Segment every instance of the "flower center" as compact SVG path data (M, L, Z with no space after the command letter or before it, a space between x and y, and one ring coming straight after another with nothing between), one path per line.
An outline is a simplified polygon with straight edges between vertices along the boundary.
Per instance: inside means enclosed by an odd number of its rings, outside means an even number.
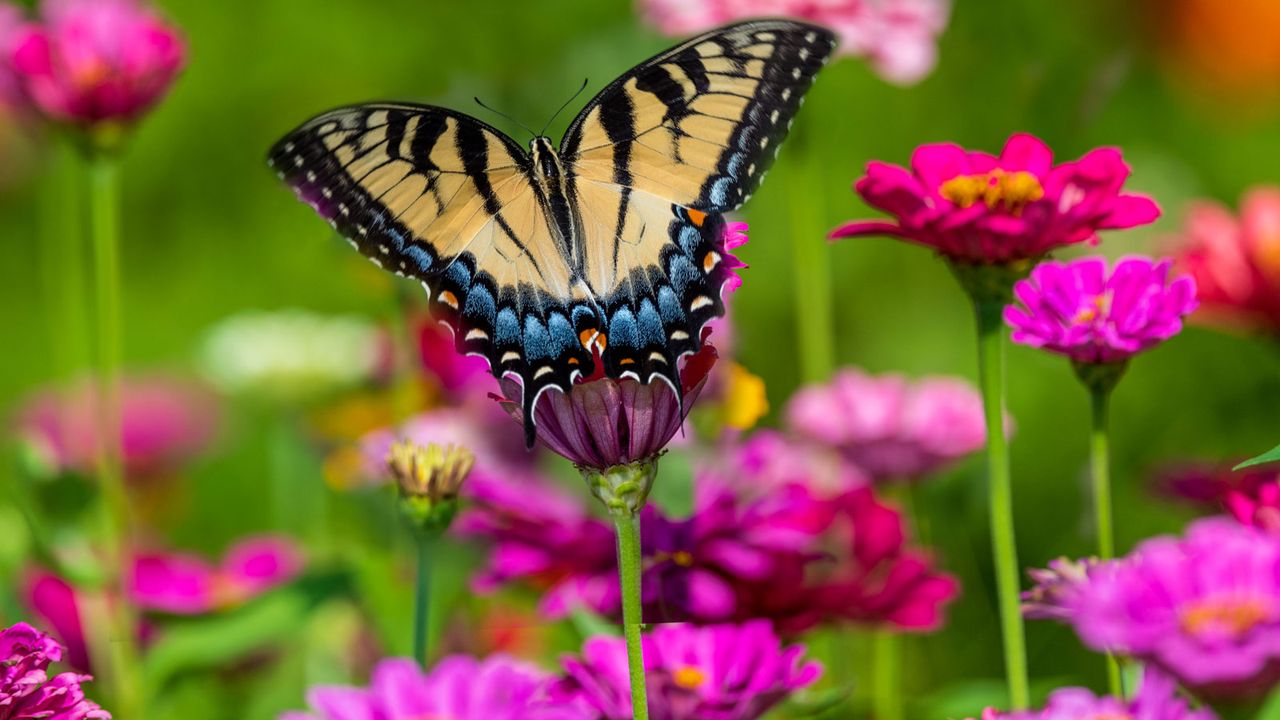
M1127 713L1119 712L1106 711L1087 716L1089 720L1133 720L1133 716Z
M1042 199L1044 191L1036 175L1026 171L1007 172L998 168L987 173L957 176L943 183L939 190L942 196L960 208L967 208L982 200L990 210L1001 206L1007 212L1018 215L1027 204Z
M1089 298L1073 319L1073 324L1088 324L1109 314L1114 296L1110 290L1100 294Z
M674 671L673 678L676 685L684 689L693 690L702 686L706 680L706 674L701 670L695 667L687 666Z
M96 60L72 69L71 76L71 84L79 90L84 91L91 90L106 81L112 74L113 70L111 66L104 62Z
M1280 278L1280 231L1266 234L1256 240L1254 251L1255 262L1267 278L1272 280Z
M1271 615L1270 606L1260 600L1244 598L1220 598L1203 600L1190 606L1181 613L1180 620L1183 630L1195 636L1205 633L1224 633L1233 638L1238 638L1268 619Z

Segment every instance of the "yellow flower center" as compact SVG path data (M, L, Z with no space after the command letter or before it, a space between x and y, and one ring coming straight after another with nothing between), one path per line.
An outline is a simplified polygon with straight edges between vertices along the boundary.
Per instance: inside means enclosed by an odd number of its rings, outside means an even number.
M707 678L705 673L700 669L689 666L677 669L673 675L673 679L676 685L684 689L693 690L699 688L705 683Z
M1206 632L1224 632L1234 638L1238 638L1271 617L1271 609L1268 604L1256 599L1240 598L1218 598L1203 600L1189 607L1182 612L1180 619L1183 630L1193 635L1197 635Z
M1092 322L1098 318L1107 315L1110 311L1113 300L1113 295L1111 291L1107 291L1099 295L1092 297L1085 307L1081 308L1073 319L1073 324L1083 324Z
M676 565L683 567L691 567L693 564L693 556L687 551L680 550L672 554L671 559Z
M1007 172L999 168L987 173L957 176L943 183L940 188L941 195L959 208L967 208L982 200L990 210L1001 206L1007 212L1017 215L1030 203L1040 199L1044 196L1044 190L1036 176L1026 171Z

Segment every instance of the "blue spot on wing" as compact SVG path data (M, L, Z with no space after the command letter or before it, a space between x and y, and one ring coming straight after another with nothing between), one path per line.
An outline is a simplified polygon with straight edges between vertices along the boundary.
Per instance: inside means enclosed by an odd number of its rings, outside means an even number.
M683 324L685 320L685 315L683 309L680 305L679 299L670 286L664 286L659 289L658 296L658 304L662 318L667 324Z
M635 349L640 348L640 335L635 316L629 308L623 307L616 311L610 321L608 339L610 346L625 347Z
M510 308L503 308L497 315L495 326L495 343L500 345L507 344L517 344L520 340L520 332L519 321L514 310Z
M524 352L527 358L531 361L550 358L553 356L550 344L550 336L545 325L535 317L529 316L524 319Z
M646 298L642 300L637 318L639 325L640 337L645 345L664 345L666 339L662 320L651 299Z
M558 312L554 312L549 316L547 325L549 330L551 347L554 357L559 357L575 346L576 338L573 327L565 316Z
M669 276L673 289L677 295L683 297L687 292L689 286L698 282L701 277L692 262L685 256L673 256L669 262Z
M494 299L488 289L482 285L474 285L468 293L464 308L464 315L470 318L481 318L491 325L495 322L496 306Z
M430 252L411 244L403 248L403 252L415 265L417 270L424 273L428 271L433 262Z
M702 237L697 228L691 225L683 225L679 231L677 239L679 246L683 249L686 254L692 256L702 241Z

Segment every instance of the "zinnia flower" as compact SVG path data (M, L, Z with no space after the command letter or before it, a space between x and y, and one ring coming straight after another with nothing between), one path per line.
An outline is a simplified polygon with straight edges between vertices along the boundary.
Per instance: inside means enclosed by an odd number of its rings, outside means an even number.
M203 366L209 377L223 390L256 398L267 398L286 403L302 403L371 380L385 369L389 361L388 341L379 329L361 318L348 316L328 317L299 310L238 314L222 321L209 332L203 348Z
M95 703L86 699L81 684L92 679L88 676L67 672L49 678L48 667L61 659L62 649L53 639L28 624L20 623L0 631L0 720L25 720L38 718L46 720L108 720L112 717Z
M300 549L289 539L275 536L262 536L243 540L232 546L217 567L195 555L170 552L139 553L134 559L129 588L134 603L140 608L178 614L194 615L238 606L296 577L302 570L304 562Z
M785 16L814 22L834 29L841 37L840 54L868 58L874 70L883 78L897 84L914 84L929 74L937 62L937 38L948 24L949 0L836 0L832 2L812 2L803 0L641 0L640 7L644 16L664 33L670 35L689 35L745 18Z
M1077 590L1070 621L1085 644L1096 650L1128 655L1165 670L1189 688L1210 696L1235 696L1262 693L1280 680L1280 547L1279 539L1223 518L1207 518L1191 524L1183 539L1163 537L1145 541L1126 558L1102 564Z
M1026 571L1036 585L1022 594L1024 616L1031 619L1051 619L1065 622L1071 620L1080 589L1086 584L1101 562L1095 558L1087 558L1076 561L1064 557L1051 561L1046 569L1031 569Z
M280 720L420 720L438 718L452 720L594 720L595 716L577 699L552 700L547 690L553 676L531 665L500 654L481 660L460 656L445 657L426 673L411 659L393 658L378 663L367 688L320 686L309 690L307 699L312 711L306 713L292 712L281 715Z
M1015 342L1067 356L1077 363L1088 364L1123 363L1135 354L1149 349L1181 332L1183 318L1196 308L1195 283L1188 275L1170 276L1171 262L1132 256L1122 259L1108 272L1106 259L1091 256L1065 263L1045 262L1035 268L1028 279L1017 282L1013 289L1018 303L1005 308L1005 320L1013 329L1012 338Z
M214 438L218 422L218 406L212 393L201 385L184 380L159 376L128 378L121 387L121 424L122 454L126 471L132 478L162 474L205 450ZM97 396L94 382L83 382L65 390L53 389L40 392L31 397L17 415L18 432L50 471L90 474L95 471L98 444L94 409Z
M643 637L646 682L648 686L649 710L651 720L756 720L796 691L812 685L821 676L821 667L814 661L803 662L804 647L796 645L784 648L767 621L757 621L744 624L697 627L681 625L660 625ZM563 660L566 676L552 691L557 697L585 700L605 720L629 720L631 716L625 642L620 637L595 637L584 643L581 657L567 657Z
M935 472L984 447L986 436L982 401L976 390L963 380L935 376L912 382L897 374L871 376L855 368L845 368L826 385L813 385L800 389L787 404L787 421L792 433L837 449L851 462L878 481L918 479Z
M1160 210L1149 197L1120 192L1130 171L1116 148L1095 149L1076 161L1053 165L1052 151L1039 139L1024 133L1011 136L999 157L966 150L954 144L924 145L913 152L910 169L879 162L868 163L867 173L854 187L867 203L894 216L894 222L860 221L846 224L831 232L833 238L886 234L929 247L952 261L972 265L1004 264L1039 258L1055 248L1082 243L1096 244L1099 230L1126 228L1149 223L1157 219Z
M56 575L38 569L27 573L23 579L22 598L27 610L43 622L66 650L65 660L72 668L86 673L91 671L91 660L89 656L87 641L81 619L79 595L74 587Z
M1274 535L1280 536L1280 479L1274 469L1249 473L1247 479L1228 491L1224 500L1227 509L1236 520L1247 526L1253 527Z
M496 384L488 370L488 364L483 358L462 354L456 351L453 333L450 329L431 317L423 317L417 322L418 346L423 369L438 382L441 388L453 396L486 395L496 390Z
M132 124L166 94L185 61L185 44L176 30L138 0L43 0L41 7L43 23L28 25L14 41L9 59L27 95L44 114L56 120L84 127Z
M0 114L25 106L25 99L20 83L10 61L15 42L21 34L24 20L22 11L18 6L5 2L0 2Z
M1132 700L1107 696L1096 696L1086 688L1069 687L1053 691L1043 709L1004 714L993 711L984 712L981 720L1216 720L1216 715L1208 708L1193 709L1185 698L1178 695L1176 683L1166 675L1157 670L1145 668L1140 685Z
M1206 321L1231 327L1256 329L1280 337L1280 186L1258 186L1244 195L1238 218L1219 203L1203 201L1190 206L1183 238L1171 244L1177 266L1194 277L1201 306L1200 316Z

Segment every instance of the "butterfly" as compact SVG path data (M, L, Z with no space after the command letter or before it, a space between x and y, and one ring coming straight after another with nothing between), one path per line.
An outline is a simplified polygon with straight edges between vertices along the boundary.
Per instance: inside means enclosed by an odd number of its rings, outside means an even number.
M725 313L720 291L733 273L726 261L724 213L739 208L758 187L815 76L836 48L835 34L822 27L781 19L740 22L704 33L648 59L603 88L572 121L557 149L545 135L532 138L527 151L511 138L482 121L448 108L396 102L345 106L310 119L273 145L267 160L285 182L361 252L383 268L422 282L433 314L453 329L457 351L485 358L496 377L515 376L521 381L527 441L535 437L533 408L542 393L553 388L568 392L573 383L601 369L607 377L666 382L679 396L678 362L702 347L706 322Z

